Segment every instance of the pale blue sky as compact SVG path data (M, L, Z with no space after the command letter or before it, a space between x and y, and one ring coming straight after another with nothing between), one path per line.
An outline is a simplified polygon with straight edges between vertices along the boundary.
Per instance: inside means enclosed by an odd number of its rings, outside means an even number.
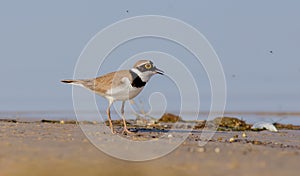
M226 109L253 111L257 110L276 111L300 111L300 105L300 25L299 21L300 13L300 1L281 1L269 0L261 1L257 0L249 1L162 1L157 0L147 1L109 1L105 2L95 1L35 1L31 0L23 1L8 1L0 1L0 48L0 78L2 83L0 95L0 111L37 110L72 110L71 87L62 84L58 81L65 78L72 78L74 67L79 55L86 44L98 31L115 22L122 19L139 15L162 15L180 19L193 26L203 33L212 45L218 55L223 66L227 81L228 99ZM175 44L164 45L164 41L149 39L143 41L134 41L109 56L119 62L139 52L151 50L158 48L162 51L171 53L179 58L188 57L188 54L177 52ZM200 75L199 80L199 85L204 86L200 93L204 98L209 94L206 75ZM161 82L161 78L155 77L143 95L155 89L155 84ZM105 73L113 70L119 67L108 62L106 67L98 73ZM202 73L201 68L193 67L193 61L186 61L191 64L190 71ZM206 98L201 102L204 109L208 109L210 100Z

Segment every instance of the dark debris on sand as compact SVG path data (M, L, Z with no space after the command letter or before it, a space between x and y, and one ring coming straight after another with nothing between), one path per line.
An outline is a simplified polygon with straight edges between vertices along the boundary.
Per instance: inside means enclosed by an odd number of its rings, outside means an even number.
M218 126L217 130L220 131L262 131L260 130L251 129L252 124L248 124L243 120L236 117L227 117L229 116L222 117L218 117L211 121L202 120L190 121L183 121L181 117L177 115L169 113L165 113L158 119L135 119L137 120L129 119L125 121L129 128L140 130L138 129L145 130L168 130L172 128L173 124L178 122L183 123L194 123L194 130L201 130L206 126L210 127L211 126ZM21 123L42 123L65 124L97 124L102 122L81 121L79 122L75 120L59 120L43 119L39 121L28 122L15 119L0 119L0 122ZM279 129L300 130L300 126L289 124L273 123L274 126ZM118 120L112 120L113 125L117 127L123 127L123 119ZM105 121L105 125L109 126L109 122Z
M180 116L179 116L169 113L165 113L158 121L158 122L171 123L175 123L183 120L182 119Z
M218 117L213 120L214 123L219 126L218 129L220 131L241 131L250 130L252 125L248 124L244 121L234 117Z
M285 124L277 123L272 124L278 129L283 129L296 130L300 130L300 126L299 125Z

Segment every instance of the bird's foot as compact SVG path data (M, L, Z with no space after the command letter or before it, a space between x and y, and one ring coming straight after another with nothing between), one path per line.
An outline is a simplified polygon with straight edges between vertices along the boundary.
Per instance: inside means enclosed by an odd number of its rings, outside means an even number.
M122 132L122 134L130 134L133 133L126 128L124 128Z
M116 134L116 131L112 128L111 127L111 132L112 134Z

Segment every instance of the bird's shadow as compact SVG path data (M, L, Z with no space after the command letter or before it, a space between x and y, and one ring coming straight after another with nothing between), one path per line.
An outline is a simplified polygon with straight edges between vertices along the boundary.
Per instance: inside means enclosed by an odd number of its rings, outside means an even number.
M152 133L150 132L155 133L215 133L215 131L198 130L179 129L157 129L141 128L132 128L128 129L132 132L137 133Z

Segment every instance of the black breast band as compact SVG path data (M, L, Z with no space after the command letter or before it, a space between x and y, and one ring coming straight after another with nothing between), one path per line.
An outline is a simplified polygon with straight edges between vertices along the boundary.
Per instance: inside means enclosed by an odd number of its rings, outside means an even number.
M146 82L143 82L139 76L134 72L130 70L129 70L131 75L132 75L133 80L131 84L133 87L140 88L145 86Z

